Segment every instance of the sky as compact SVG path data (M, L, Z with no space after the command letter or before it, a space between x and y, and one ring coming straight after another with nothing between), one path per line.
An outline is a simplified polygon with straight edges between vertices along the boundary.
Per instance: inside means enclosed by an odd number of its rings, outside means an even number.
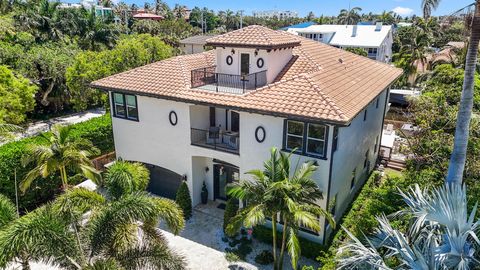
M241 0L165 0L172 7L177 3L192 8L196 6L203 7L205 6L216 11L230 9L234 11L244 10L246 15L251 15L253 11L276 10L284 10L297 11L300 16L305 16L312 10L316 16L325 15L337 15L341 9L348 9L349 5L353 7L357 6L363 8L362 13L379 13L385 10L389 11L392 10L398 14L404 16L410 16L413 14L421 15L421 0L314 0ZM474 2L474 0L441 0L439 7L433 14L436 15L447 15ZM134 3L143 7L144 0L122 0L129 4ZM154 2L154 0L149 0L149 2Z

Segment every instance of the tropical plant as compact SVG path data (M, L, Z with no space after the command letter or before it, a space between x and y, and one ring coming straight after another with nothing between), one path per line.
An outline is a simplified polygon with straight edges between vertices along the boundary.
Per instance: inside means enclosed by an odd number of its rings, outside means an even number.
M359 13L360 12L362 11L362 8L358 7L354 7L348 10L346 9L343 9L341 10L339 15L338 16L338 21L340 24L344 24L348 25L353 24L357 24L359 21L361 17Z
M137 191L142 191L146 189L148 185L150 179L150 175L148 170L143 164L136 162L130 162L119 160L117 160L114 164L109 167L105 175L105 185L110 195L115 198L119 198L125 194L128 194Z
M29 31L39 40L45 41L48 40L59 40L64 36L59 26L58 21L57 13L60 2L53 2L46 0L42 0L37 3L33 5L25 12L17 16L16 22L21 29Z
M177 191L175 201L180 207L183 211L184 216L187 221L192 215L192 202L189 189L187 184L186 181L183 181Z
M347 231L352 241L339 249L338 257L339 269L457 269L468 270L480 265L478 258L478 247L480 243L477 233L480 227L480 220L475 220L477 205L468 213L466 190L465 186L447 184L442 187L434 189L430 192L420 189L417 185L407 193L400 193L408 208L399 213L405 218L411 218L411 226L407 232L402 232L395 228L384 215L377 217L379 225L372 237L367 239L363 242Z
M227 229L228 224L230 224L232 218L236 216L238 212L239 208L239 206L237 200L233 198L229 198L226 203L224 214L223 227L224 232L228 234ZM232 236L234 235L229 235Z
M480 0L475 0L475 10L473 15L473 19L471 27L470 38L465 66L465 73L461 99L458 112L455 133L453 151L450 160L446 182L460 184L463 180L463 174L465 167L467 149L469 134L469 129L473 106L474 85L480 38ZM430 16L432 10L437 8L441 0L423 0L422 5L425 17Z
M367 57L368 55L367 51L365 49L356 47L349 47L345 48L345 50L356 54L362 56Z
M100 179L100 175L92 165L89 157L98 152L98 149L93 146L91 142L85 139L69 137L72 126L66 126L54 125L50 136L43 134L39 135L44 138L48 143L47 145L41 144L31 145L28 154L23 157L22 162L24 166L35 163L35 167L27 174L20 184L20 189L24 192L29 188L33 181L40 177L45 178L50 175L59 172L62 182L62 188L65 189L68 187L68 176L69 172L79 172L84 176L98 182Z
M5 267L8 263L18 261L25 269L29 269L29 260L41 261L62 266L66 268L91 269L184 269L185 263L182 257L169 250L166 240L157 228L158 220L165 222L167 226L175 235L184 227L184 221L181 209L171 200L149 196L144 190L125 190L121 197L117 197L107 192L107 196L82 188L76 188L68 190L51 203L41 207L12 222L12 217L15 213L12 205L0 198L0 222L9 222L3 230L0 223L0 249L4 251L0 255L0 267ZM128 175L122 173L114 179L123 183L127 182Z
M297 265L300 254L300 248L297 234L300 227L304 227L316 232L320 231L319 217L324 216L334 226L334 222L329 213L316 204L322 197L322 193L315 182L311 178L317 167L310 162L302 164L300 168L291 173L290 159L292 154L287 154L272 147L270 159L264 162L264 170L252 170L247 173L252 176L253 181L242 181L229 187L228 194L231 196L247 203L231 221L227 228L228 233L236 232L241 226L250 227L264 224L267 218L271 218L273 240L274 269L282 270L285 250L286 248L290 256L293 269L297 269ZM283 225L281 236L277 236L277 228L280 221ZM281 237L279 254L277 254L277 237Z

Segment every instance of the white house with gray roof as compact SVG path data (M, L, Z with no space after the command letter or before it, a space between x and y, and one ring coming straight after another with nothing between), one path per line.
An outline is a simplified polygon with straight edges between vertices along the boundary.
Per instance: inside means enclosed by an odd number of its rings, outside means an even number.
M380 22L375 25L314 25L304 28L289 28L287 31L307 38L341 48L361 48L366 50L368 58L387 63L391 62L392 56L393 34L391 25L384 25Z

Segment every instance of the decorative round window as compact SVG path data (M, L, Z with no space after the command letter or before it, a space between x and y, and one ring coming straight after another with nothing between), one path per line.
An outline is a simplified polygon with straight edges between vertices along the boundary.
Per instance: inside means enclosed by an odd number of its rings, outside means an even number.
M264 66L264 62L263 58L258 58L257 61L257 66L258 68L262 68Z
M261 143L265 140L266 136L266 132L264 128L262 126L258 126L255 131L255 137L257 141L257 142Z
M227 65L232 65L233 61L233 57L229 55L228 57L227 55L226 61Z
M169 120L171 124L171 125L175 126L177 124L178 120L178 119L177 115L175 111L171 111L169 114Z

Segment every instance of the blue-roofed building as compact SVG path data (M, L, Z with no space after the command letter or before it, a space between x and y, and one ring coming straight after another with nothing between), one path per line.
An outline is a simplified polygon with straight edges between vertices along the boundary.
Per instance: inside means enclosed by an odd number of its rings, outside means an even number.
M288 30L290 28L304 28L308 27L312 25L316 25L316 23L311 21L309 22L305 22L289 26L281 28L279 29L282 30Z

